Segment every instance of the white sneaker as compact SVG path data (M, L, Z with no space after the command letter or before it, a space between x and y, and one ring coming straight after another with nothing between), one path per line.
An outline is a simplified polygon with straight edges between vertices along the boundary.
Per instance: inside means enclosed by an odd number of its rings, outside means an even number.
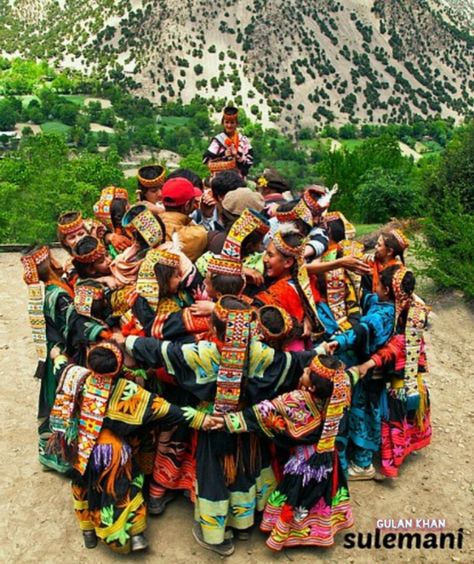
M375 476L375 468L372 464L366 468L361 467L353 463L350 463L348 471L348 480L352 481L367 480L372 480Z

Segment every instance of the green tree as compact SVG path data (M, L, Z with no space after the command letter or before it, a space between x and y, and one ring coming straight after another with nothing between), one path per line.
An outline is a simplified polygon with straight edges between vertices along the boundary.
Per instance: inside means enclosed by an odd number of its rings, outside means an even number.
M0 100L0 131L9 131L14 129L18 119L18 115L14 108L9 100Z
M8 155L0 161L0 195L5 206L0 211L0 240L4 242L31 243L35 241L48 242L56 239L56 220L60 212L72 209L81 210L86 216L90 215L92 207L103 187L109 184L121 185L123 178L123 174L118 165L118 153L112 153L106 157L96 154L83 153L73 159L68 159L68 148L63 137L54 135L37 135L23 138L17 153ZM25 222L25 210L33 210Z
M419 188L410 177L398 171L385 171L381 169L373 169L366 174L357 188L354 195L359 220L364 223L385 223L394 217L399 218L415 217L419 214L421 205L421 193Z
M430 262L429 274L443 287L462 289L470 300L474 299L474 136L474 122L471 121L465 128L461 129L455 137L448 145L441 159L428 170L424 178L425 206L426 216L425 231L432 250L429 254Z
M202 178L208 176L209 172L207 166L203 164L202 159L202 153L195 151L190 153L185 157L181 160L179 164L180 168L186 168L191 170L197 174Z

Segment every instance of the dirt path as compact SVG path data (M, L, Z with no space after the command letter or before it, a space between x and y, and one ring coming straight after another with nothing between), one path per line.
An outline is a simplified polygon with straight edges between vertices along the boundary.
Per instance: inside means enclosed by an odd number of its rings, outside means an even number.
M336 546L330 550L299 549L273 554L264 545L264 535L255 530L249 543L239 542L230 563L313 562L318 559L328 562L368 563L392 560L398 562L474 562L473 538L472 534L474 511L473 433L474 415L474 380L472 376L474 317L460 302L452 298L433 304L435 314L429 335L434 436L432 446L408 460L398 481L390 484L370 482L358 483L351 487L355 518L354 533L374 532L376 519L446 519L448 530L464 529L463 550L349 549L343 548L343 535L339 536ZM82 563L86 562L103 563L131 560L147 562L196 563L221 561L220 557L205 551L195 544L191 536L192 508L186 500L180 499L171 505L163 517L150 520L148 534L151 544L148 554L127 559L112 555L103 545L90 552L85 549L74 517L69 483L57 474L41 472L36 455L35 411L39 386L32 376L36 362L26 312L26 291L22 279L18 254L1 254L0 259L0 365L2 370L0 404L2 419L0 462L0 505L2 518L0 526L0 563Z

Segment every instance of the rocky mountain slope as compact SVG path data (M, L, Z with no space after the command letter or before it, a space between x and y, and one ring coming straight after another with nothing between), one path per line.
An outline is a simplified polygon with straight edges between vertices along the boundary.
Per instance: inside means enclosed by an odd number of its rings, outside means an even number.
M459 118L474 110L474 2L470 0L318 0L143 0L101 0L81 2L77 0L0 0L0 50L7 56L18 55L43 58L90 73L100 73L135 84L137 92L158 102L180 98L187 102L196 95L232 99L267 124L276 121L282 128L356 120L380 123L436 114Z

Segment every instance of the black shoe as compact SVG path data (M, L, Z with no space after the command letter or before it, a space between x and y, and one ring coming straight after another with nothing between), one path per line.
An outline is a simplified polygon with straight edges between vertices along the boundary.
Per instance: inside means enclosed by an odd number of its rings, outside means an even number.
M173 491L167 491L164 496L159 498L151 496L150 497L147 504L148 508L148 513L151 515L161 515L165 510L167 504L174 500L177 494Z
M83 538L85 547L89 549L95 548L97 546L98 540L95 531L91 530L87 530L89 531L83 531Z
M134 552L145 550L148 548L148 542L146 538L143 534L136 534L138 535L131 536L131 551Z
M243 541L247 541L251 539L250 538L251 529L249 528L250 529L240 530L235 530L234 533L235 537L239 540Z
M195 539L198 544L202 547L206 549L217 553L222 556L229 556L233 554L235 550L235 547L232 540L226 540L219 544L215 544L215 545L207 543L204 540L201 527L199 523L195 523L192 532Z

